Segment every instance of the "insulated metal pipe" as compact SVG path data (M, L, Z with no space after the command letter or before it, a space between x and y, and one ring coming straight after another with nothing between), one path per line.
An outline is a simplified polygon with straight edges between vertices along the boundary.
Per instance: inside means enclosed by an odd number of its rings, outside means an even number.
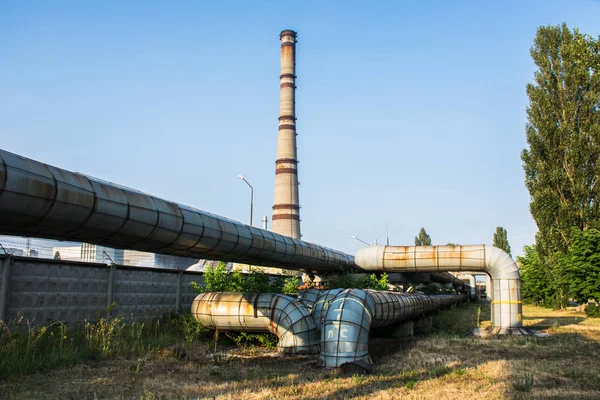
M316 324L307 309L293 298L279 294L265 293L260 294L252 293L209 292L200 294L194 299L191 309L192 314L199 323L209 328L227 331L268 332L275 334L278 338L277 348L280 353L287 354L315 354L319 352L320 338Z
M295 91L296 70L295 65L296 41L296 32L289 30L285 30L280 33L281 47L280 101L277 152L275 178L274 200L272 222L272 230L277 233L297 239L301 239L300 226L300 210L298 188L298 168L296 138Z
M83 242L123 249L130 249L186 257L227 261L297 270L314 273L358 270L352 256L332 249L254 227L204 211L149 195L140 191L81 174L72 172L23 157L0 149L0 234L14 235Z
M486 272L491 278L493 290L492 313L492 325L497 328L518 328L522 326L522 311L520 278L518 266L506 252L493 246L485 245L466 246L373 246L357 250L355 259L357 264L365 270L396 272L460 271L479 271Z
M354 289L346 289L338 294L330 303L321 330L321 350L317 364L326 367L339 367L346 362L364 361L368 363L372 362L368 352L368 341L371 328L381 327L416 317L437 309L446 307L466 299L466 295L437 295L431 296L398 292L381 291Z
M469 287L470 299L473 300L477 298L476 287L476 282L475 277L471 274L463 273L459 273L461 274L458 274L457 278L461 280L468 280L469 282Z

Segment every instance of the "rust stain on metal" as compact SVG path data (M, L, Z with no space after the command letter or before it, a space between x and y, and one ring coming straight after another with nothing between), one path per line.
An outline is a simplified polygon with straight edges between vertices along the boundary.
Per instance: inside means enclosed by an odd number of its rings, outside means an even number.
M277 305L279 301L279 297L276 297L274 302L271 308L271 311L269 321L271 332L275 334L277 331L277 327L275 323L275 312L277 309Z

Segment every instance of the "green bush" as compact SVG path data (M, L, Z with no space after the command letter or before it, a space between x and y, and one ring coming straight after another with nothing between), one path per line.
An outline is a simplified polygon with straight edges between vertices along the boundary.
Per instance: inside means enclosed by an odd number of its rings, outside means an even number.
M282 293L285 282L282 278L272 278L260 269L252 269L249 274L245 274L238 270L230 272L226 271L226 263L220 262L214 267L206 267L203 275L204 285L200 285L195 282L191 282L191 286L200 293L207 292L224 292L247 293Z
M330 275L327 280L329 288L338 288L349 289L347 288L360 289L388 290L388 278L386 273L383 273L379 279L375 273L368 276L364 274L343 273L336 275Z
M591 318L600 318L600 306L596 305L597 304L588 303L588 305L586 309L586 315Z
M300 286L300 278L297 276L291 276L286 278L285 279L282 288L282 293L285 294L297 294L298 292L298 286Z
M267 349L275 349L277 345L278 341L277 337L273 334L269 333L260 333L256 334L245 332L241 332L236 334L230 335L238 347L244 348L253 347L258 345Z

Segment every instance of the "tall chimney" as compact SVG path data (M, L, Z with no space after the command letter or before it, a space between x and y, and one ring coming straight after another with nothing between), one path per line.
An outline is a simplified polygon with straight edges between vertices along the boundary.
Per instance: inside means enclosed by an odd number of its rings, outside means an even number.
M298 193L297 154L296 142L295 93L295 54L296 32L289 30L285 30L280 33L281 47L280 103L275 181L274 200L272 222L272 231L280 234L289 236L300 240L300 210Z

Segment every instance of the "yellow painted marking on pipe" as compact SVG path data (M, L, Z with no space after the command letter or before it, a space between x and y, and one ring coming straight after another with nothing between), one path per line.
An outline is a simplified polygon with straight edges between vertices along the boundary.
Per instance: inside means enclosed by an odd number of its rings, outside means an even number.
M503 300L505 301L498 300L494 300L493 299L492 304L521 304L522 302L523 301L513 300Z

